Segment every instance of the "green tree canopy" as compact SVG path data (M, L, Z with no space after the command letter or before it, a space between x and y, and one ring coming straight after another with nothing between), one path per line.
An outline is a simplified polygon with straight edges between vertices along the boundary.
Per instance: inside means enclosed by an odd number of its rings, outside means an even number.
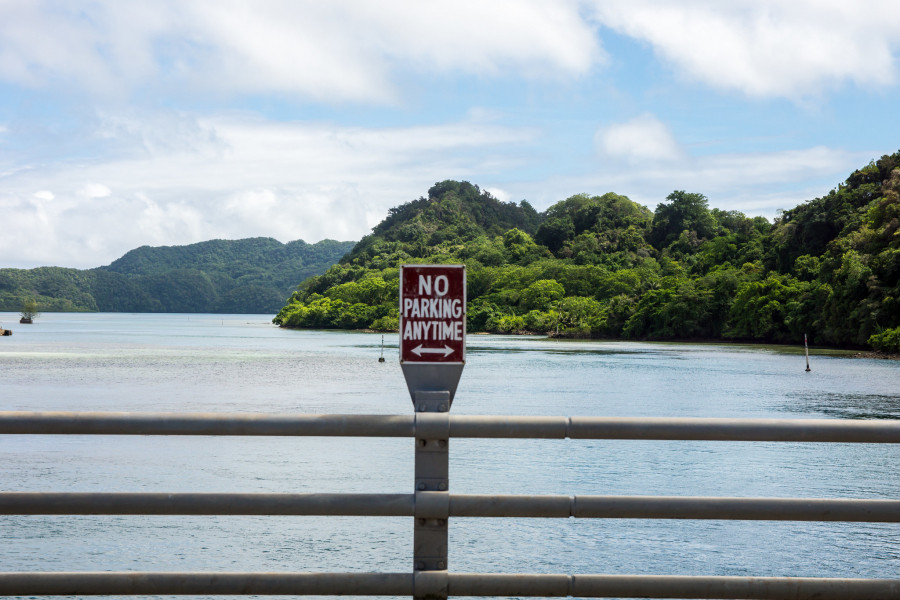
M659 203L654 213L650 237L653 246L659 249L665 248L677 240L683 235L692 236L697 239L709 239L715 234L717 224L715 218L708 208L708 200L703 194L680 191L674 191L666 197L667 203Z

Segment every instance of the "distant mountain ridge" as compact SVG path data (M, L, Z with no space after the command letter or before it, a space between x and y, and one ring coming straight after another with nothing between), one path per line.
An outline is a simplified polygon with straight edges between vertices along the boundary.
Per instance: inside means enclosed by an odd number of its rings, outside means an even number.
M52 267L29 269L0 269L0 311L19 311L25 298L34 297L43 311L160 312L276 313L301 281L325 271L354 246L354 242L326 240L311 244L298 240L284 244L272 238L258 237L238 240L213 240L182 246L140 247L130 251L109 265L87 270Z

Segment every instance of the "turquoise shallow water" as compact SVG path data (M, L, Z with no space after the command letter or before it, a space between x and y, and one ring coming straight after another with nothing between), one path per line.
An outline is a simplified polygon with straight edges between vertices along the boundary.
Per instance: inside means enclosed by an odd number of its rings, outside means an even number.
M16 315L0 313L0 322L16 332L0 341L0 410L76 410L349 413L409 413L412 407L397 361L397 336L385 335L385 363L379 363L380 334L280 330L261 315L45 314L32 326L14 324ZM553 341L528 337L469 336L465 371L452 410L456 414L865 418L900 418L900 362L813 355L810 374L797 350L717 345ZM529 440L452 440L451 445L451 490L460 493L654 494L667 495L900 498L900 448L879 445ZM896 577L900 570L900 526L887 524L789 523L694 521L455 519L450 526L450 567L453 571ZM0 487L8 491L76 491L411 492L413 441L385 439L188 438L92 436L0 436ZM218 570L409 571L413 527L409 519L242 517L49 517L0 517L0 570Z

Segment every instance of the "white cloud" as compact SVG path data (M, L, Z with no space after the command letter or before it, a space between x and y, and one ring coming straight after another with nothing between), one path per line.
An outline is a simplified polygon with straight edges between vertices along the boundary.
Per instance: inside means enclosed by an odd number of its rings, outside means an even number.
M493 196L493 197L502 202L509 202L511 198L510 194L506 191L500 188L494 187L490 187L483 190L487 192Z
M156 11L150 3L94 3L90 5L44 1L23 3L3 2L0 23L0 79L16 84L38 88L51 87L61 82L74 84L73 89L85 89L106 94L120 90L122 85L133 85L158 71L151 44L153 37L161 34L174 24L166 15L171 14L162 3Z
M629 121L600 128L595 136L595 143L602 154L612 159L623 159L633 162L656 161L670 161L682 158L684 153L667 126L652 115L646 114Z
M2 176L0 208L6 231L0 239L0 262L5 266L35 266L48 263L89 268L108 263L138 245L184 244L215 238L270 236L285 241L301 238L311 242L327 237L346 240L359 239L384 217L389 208L418 197L436 181L449 178L477 180L488 175L497 152L531 142L535 132L470 121L425 127L385 128L338 127L304 123L279 123L241 114L198 120L185 129L196 133L177 144L146 143L172 120L168 115L130 115L99 124L99 129L119 151L115 158L74 164L68 160L36 169L19 170Z
M277 123L254 116L233 114L192 121L182 142L171 144L146 143L172 120L167 114L108 118L124 126L98 125L120 151L116 158L73 163L69 159L37 169L18 169L0 177L0 214L4 214L4 235L0 237L0 264L25 267L47 264L86 268L106 264L138 245L186 244L209 239L269 236L282 240L359 239L384 217L388 209L421 196L436 181L451 178L486 184L485 189L501 200L525 198L540 210L572 194L616 191L652 208L675 188L704 193L712 206L773 217L777 208L788 208L827 191L878 152L859 154L822 146L765 153L738 153L691 156L681 151L663 123L650 116L605 128L599 138L626 159L646 157L637 169L623 161L598 161L590 174L513 181L506 169L516 155L525 174L539 159L522 155L522 148L543 145L537 132L469 120L426 127L371 128L328 126L311 123ZM502 174L503 186L489 185L496 174ZM619 134L625 141L613 144Z
M823 195L843 181L851 171L872 158L875 153L848 152L840 149L819 146L804 149L754 153L717 154L689 157L677 162L644 165L639 169L623 169L614 164L601 164L593 173L572 177L553 177L531 188L532 203L541 210L555 202L577 193L601 194L610 191L620 193L652 209L674 190L681 189L706 195L712 207L743 212L773 218L777 210L791 208L807 200Z
M97 183L86 183L77 193L87 199L104 198L110 196L112 192L111 192L110 188L105 185Z
M114 0L98 0L90 3L4 2L0 22L0 80L35 88L64 85L84 93L127 97L134 92L151 93L160 89L248 94L283 93L328 102L383 102L398 98L395 79L398 70L453 71L479 75L514 74L530 77L581 76L604 57L591 24L582 19L576 1L502 0L490 3L460 0L421 3L393 0L375 3L362 0L330 2L287 0L252 2L245 0L140 0L124 3Z
M853 3L840 0L737 0L726 2L691 0L675 3L652 0L596 0L594 4L597 19L605 25L626 35L649 42L660 57L691 78L721 89L736 90L757 97L779 96L800 99L849 82L861 86L886 86L898 81L896 54L900 46L900 11L895 0L861 0Z
M572 1L548 2L512 0L503 0L487 3L477 0L460 0L426 3L393 0L375 4L363 2L356 7L362 9L361 24L377 23L376 29L383 37L381 42L390 54L407 61L414 60L427 68L456 69L471 73L496 74L507 68L533 76L586 73L595 61L602 59L592 27L581 17L578 4Z
M667 125L651 113L598 130L593 141L605 160L591 162L589 175L578 175L590 157L579 126L624 100L661 115L652 92L629 98L594 80L579 86L556 85L559 80L584 78L607 60L600 43L604 26L647 43L677 74L715 88L760 97L806 98L840 86L882 87L897 82L900 13L893 0L775 2L770 0L656 2L649 0L527 0L406 2L279 0L156 0L69 2L0 0L0 81L15 95L22 86L45 90L53 100L15 114L30 101L12 95L0 128L0 213L4 220L0 264L97 266L138 245L189 243L216 237L272 236L282 240L357 239L383 218L387 209L422 195L436 180L455 178L498 187L485 188L501 200L526 198L541 209L571 193L617 191L653 207L675 188L707 193L713 205L768 214L824 192L873 155L815 146L817 135L807 123L777 141L795 150L691 156L696 146L682 146ZM445 81L447 95L419 112L312 108L339 122L346 115L358 124L371 117L408 125L377 127L267 120L242 112L196 117L229 95L242 95L237 106L264 106L268 114L303 114L306 99L332 105L401 102L422 81ZM735 137L756 135L733 116L746 106L719 96L727 122L709 124L733 145ZM465 100L488 90L485 110L460 105L453 86L463 89ZM142 106L179 106L187 98L189 109L148 114ZM502 124L530 120L547 125L545 132ZM466 114L458 123L439 122L435 114ZM686 107L682 123L705 118ZM537 88L521 79L546 78L552 83ZM634 66L623 54L621 67Z
M70 92L106 98L156 97L161 93L281 94L328 103L393 103L409 91L400 84L404 76L435 73L558 79L584 76L607 60L595 28L601 25L650 44L657 55L687 77L724 90L735 90L753 96L801 99L850 82L859 86L884 86L898 82L897 53L900 48L900 13L894 0L795 0L756 0L664 2L660 0L495 0L385 1L243 0L137 0L125 3L114 0L70 3L37 0L33 2L3 2L0 17L0 81L33 88L66 88Z

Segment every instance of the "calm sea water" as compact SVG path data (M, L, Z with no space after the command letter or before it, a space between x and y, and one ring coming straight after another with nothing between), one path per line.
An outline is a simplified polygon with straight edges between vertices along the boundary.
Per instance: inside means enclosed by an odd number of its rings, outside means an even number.
M37 410L408 414L413 409L397 361L397 336L384 335L386 363L379 363L381 334L280 330L263 315L44 314L33 326L19 325L13 313L0 313L0 322L16 333L0 340L0 410ZM801 349L706 345L554 341L527 337L469 336L467 364L452 411L457 414L855 418L900 418L900 363L812 353L812 373L805 373ZM900 498L900 448L886 445L526 440L452 440L451 489L456 493L605 494L873 498ZM803 576L897 577L900 572L900 525L695 521L453 519L450 528L451 571ZM412 439L57 436L0 436L0 488L7 491L412 492ZM410 571L412 549L412 519L284 517L0 517L0 570L299 571Z

